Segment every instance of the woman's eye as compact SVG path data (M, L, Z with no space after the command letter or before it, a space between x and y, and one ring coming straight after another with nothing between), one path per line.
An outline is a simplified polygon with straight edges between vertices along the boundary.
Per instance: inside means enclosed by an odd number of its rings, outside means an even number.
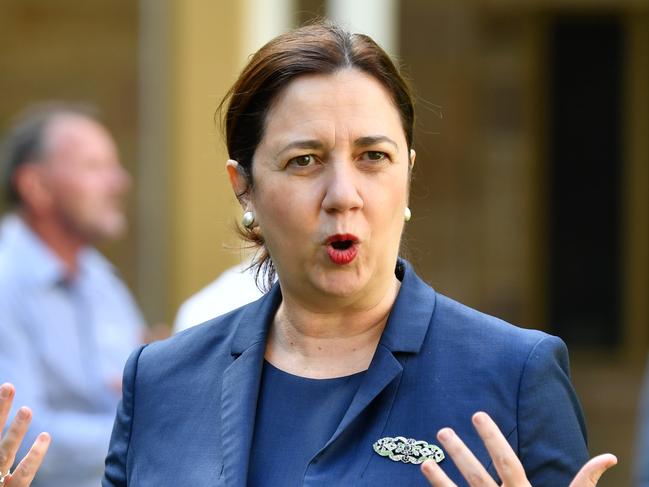
M306 167L312 164L315 160L313 155L302 155L297 157L290 159L288 164L291 165L299 167Z
M387 154L385 152L377 151L368 151L364 153L364 158L365 158L372 161L379 161L383 160L387 158Z

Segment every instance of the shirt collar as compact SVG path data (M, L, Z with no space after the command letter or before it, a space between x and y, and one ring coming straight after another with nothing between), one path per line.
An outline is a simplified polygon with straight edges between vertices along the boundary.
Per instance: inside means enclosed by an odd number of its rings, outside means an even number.
M233 355L239 355L251 346L259 342L265 341L268 329L281 302L282 298L279 283L275 282L270 291L260 299L248 305L244 309L244 313L236 331L231 349Z
M0 245L12 260L9 264L16 269L21 279L29 280L36 285L45 285L60 284L66 280L66 269L63 262L17 214L9 214L3 218L0 230ZM95 249L86 246L78 253L78 272L80 277L90 273L99 266L111 266Z
M403 259L399 259L397 263L397 275L402 270L403 276L399 292L389 316L387 324L381 338L380 343L393 352L400 352L419 353L427 332L435 309L436 297L435 291L417 276L410 263Z

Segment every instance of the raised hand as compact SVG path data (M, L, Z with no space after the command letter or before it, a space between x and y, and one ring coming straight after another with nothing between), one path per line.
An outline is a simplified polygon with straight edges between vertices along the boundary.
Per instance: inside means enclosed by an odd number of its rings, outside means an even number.
M596 486L599 479L606 470L617 464L617 458L611 454L601 454L588 461L580 470L571 483L569 487L592 487Z
M31 420L32 414L29 408L21 407L4 435L0 437L0 487L28 487L31 483L42 462L51 441L49 434L41 433L37 438L28 453L20 462L14 471L10 473L10 469L15 460L18 449L28 429ZM0 386L0 433L4 430L9 414L15 393L13 385L6 383Z
M485 412L477 412L472 418L473 424L490 454L497 472L503 482L502 487L531 487L521 463L507 441L491 418ZM439 440L468 483L472 487L498 487L498 485L454 431L449 428L443 428L437 435ZM584 465L571 483L569 487L594 487L603 473L618 462L616 457L610 454L603 454L592 459ZM430 460L422 463L422 472L433 487L457 487L434 461Z

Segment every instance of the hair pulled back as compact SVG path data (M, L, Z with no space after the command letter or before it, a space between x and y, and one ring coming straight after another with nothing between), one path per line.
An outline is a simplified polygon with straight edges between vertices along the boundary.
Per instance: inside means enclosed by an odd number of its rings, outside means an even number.
M241 172L248 184L248 190L254 187L252 172L254 154L264 134L266 116L273 103L283 89L297 77L310 74L331 74L339 70L352 68L357 69L373 77L382 84L389 94L400 116L408 148L412 148L413 141L414 109L409 86L389 57L369 36L351 33L333 23L317 22L288 32L271 40L254 54L217 109L223 116L222 120L229 157L237 161ZM259 230L239 228L240 234L248 241L260 247L252 266L256 269L257 282L260 288L268 289L275 278L275 270Z

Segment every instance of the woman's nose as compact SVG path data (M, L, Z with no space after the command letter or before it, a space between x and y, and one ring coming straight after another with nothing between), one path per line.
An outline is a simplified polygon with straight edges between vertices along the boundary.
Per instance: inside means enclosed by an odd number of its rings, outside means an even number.
M359 184L357 171L352 162L340 162L336 161L329 166L327 173L325 193L322 204L323 209L328 212L342 212L355 209L359 209L363 207L363 199L358 190Z

